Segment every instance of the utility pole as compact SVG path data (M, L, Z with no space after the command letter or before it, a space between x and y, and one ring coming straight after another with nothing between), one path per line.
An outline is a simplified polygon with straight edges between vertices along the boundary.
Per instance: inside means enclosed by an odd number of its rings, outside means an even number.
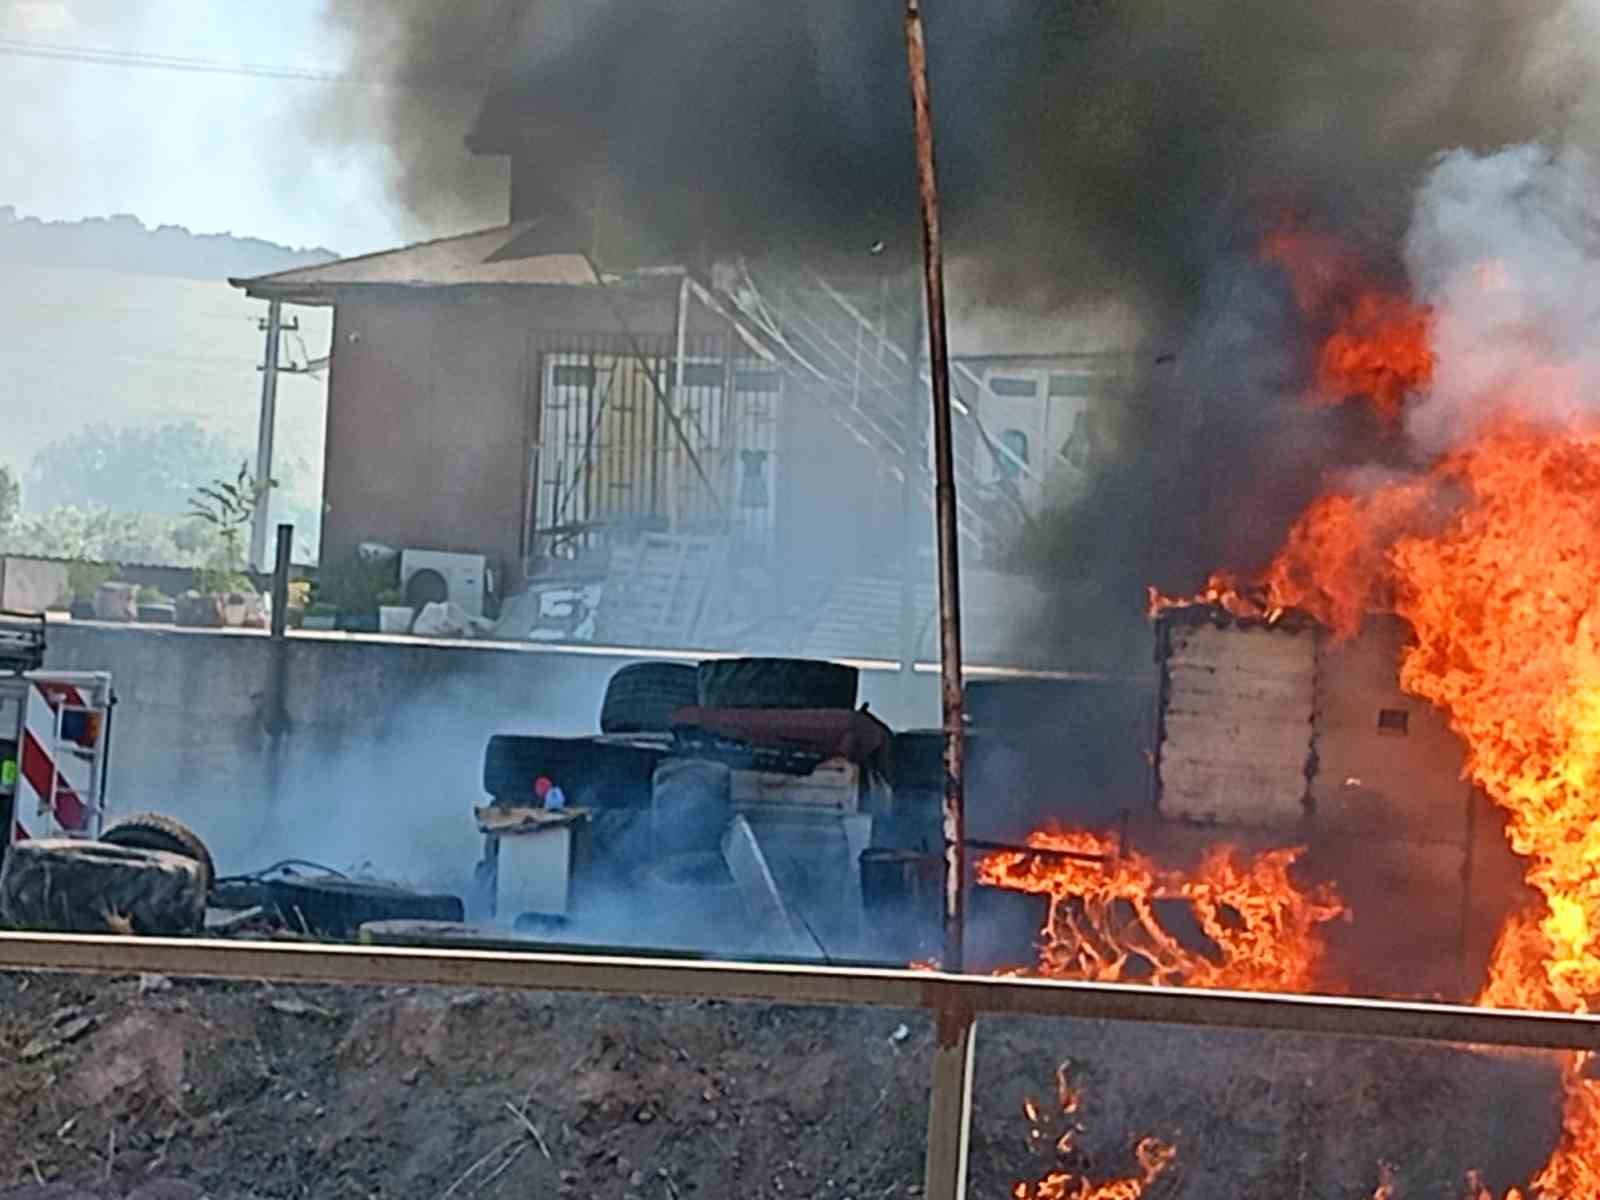
M905 26L915 128L923 248L927 342L931 376L939 596L945 781L944 793L945 888L943 969L956 974L962 971L964 907L964 701L960 611L959 538L955 490L951 404L939 205L935 166L932 116L920 0L905 0Z
M256 492L251 535L250 562L258 571L268 570L267 547L270 524L270 481L272 477L273 447L280 344L282 331L282 302L274 299L269 301L268 315L260 325L266 335L259 420L255 480Z
M965 860L964 782L965 731L959 589L959 547L953 459L951 403L941 241L932 116L921 0L904 0L904 25L915 132L932 398L944 747L943 837L944 849L943 971L954 975L963 972ZM971 1119L971 1087L974 1071L975 1023L972 1011L946 1006L936 1013L934 1070L925 1171L928 1200L964 1200Z

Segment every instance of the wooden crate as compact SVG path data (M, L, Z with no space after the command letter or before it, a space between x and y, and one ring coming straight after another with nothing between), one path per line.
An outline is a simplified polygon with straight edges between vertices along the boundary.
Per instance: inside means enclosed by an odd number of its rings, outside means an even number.
M818 765L809 775L801 776L736 769L732 773L732 801L736 811L784 809L839 814L853 814L860 810L863 771L859 765L840 759L829 759Z

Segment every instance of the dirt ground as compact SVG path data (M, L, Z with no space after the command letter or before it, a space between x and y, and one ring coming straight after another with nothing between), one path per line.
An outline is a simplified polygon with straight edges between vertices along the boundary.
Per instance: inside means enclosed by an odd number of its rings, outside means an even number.
M886 1200L919 1195L931 1041L927 1020L913 1014L430 990L364 990L0 974L0 1199L261 1200L294 1197L592 1197L598 1200L697 1200L733 1196L779 1200ZM1146 1194L1150 1200L1368 1200L1382 1159L1399 1167L1398 1198L1459 1199L1464 1168L1482 1167L1499 1186L1527 1180L1556 1134L1554 1069L1546 1057L1082 1023L1005 1020L980 1025L970 1195L1005 1198L1016 1183L1067 1168L1100 1182L1132 1174L1134 1140L1150 1133L1177 1146L1176 1163ZM1053 1112L1057 1064L1070 1057L1072 1080L1084 1089L1076 1148L1066 1161L1053 1148L1064 1123L1044 1121L1036 1138L1022 1106L1032 1096Z

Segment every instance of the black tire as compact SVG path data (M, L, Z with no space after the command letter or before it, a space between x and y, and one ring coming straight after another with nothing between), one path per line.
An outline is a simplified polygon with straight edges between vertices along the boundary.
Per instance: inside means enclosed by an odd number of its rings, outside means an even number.
M10 849L0 879L0 914L11 928L47 932L76 933L129 933L146 936L172 936L196 933L203 927L206 905L206 888L201 863L185 855L71 839L43 839L17 842Z
M899 791L942 791L944 782L943 743L943 730L907 730L895 734L892 743L892 784Z
M599 808L614 807L648 807L652 775L666 750L600 741L595 738L561 738L509 735L491 736L484 755L483 790L502 804L538 804L532 785L542 775L563 790L570 805Z
M731 769L724 764L701 760L670 759L662 763L655 772L652 788L652 827L656 856L660 858L699 854L720 855L722 838L732 815Z
M438 921L460 924L466 918L462 899L451 895L420 893L375 882L330 878L272 880L263 885L270 903L287 929L317 937L334 938L353 938L363 924L379 921Z
M826 661L782 658L742 658L704 661L698 668L699 703L704 707L771 709L855 709L860 673L854 668Z
M205 887L209 891L217 876L213 857L203 840L190 828L177 820L158 813L140 813L117 821L103 832L99 840L104 843L137 849L161 851L186 856L202 864Z
M692 665L673 663L646 662L623 666L613 674L608 683L599 718L601 731L608 734L670 731L672 714L678 709L698 704L698 672Z

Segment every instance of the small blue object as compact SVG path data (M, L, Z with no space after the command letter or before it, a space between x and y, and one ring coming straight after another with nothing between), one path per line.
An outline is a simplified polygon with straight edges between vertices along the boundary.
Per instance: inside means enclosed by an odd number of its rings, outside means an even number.
M560 810L566 808L566 798L560 786L552 786L545 795L545 808L549 811Z

